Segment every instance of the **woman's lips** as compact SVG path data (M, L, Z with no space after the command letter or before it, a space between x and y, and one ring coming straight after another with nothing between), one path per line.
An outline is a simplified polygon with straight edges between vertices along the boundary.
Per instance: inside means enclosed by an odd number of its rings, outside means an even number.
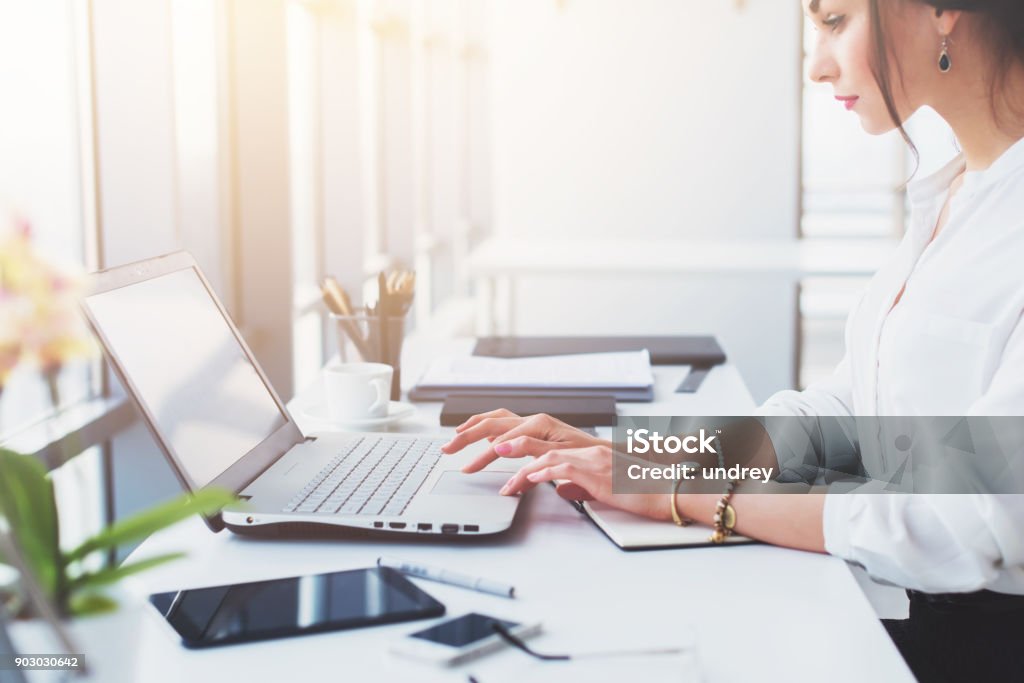
M835 99L843 103L847 110L851 110L856 104L859 99L859 96L836 96Z

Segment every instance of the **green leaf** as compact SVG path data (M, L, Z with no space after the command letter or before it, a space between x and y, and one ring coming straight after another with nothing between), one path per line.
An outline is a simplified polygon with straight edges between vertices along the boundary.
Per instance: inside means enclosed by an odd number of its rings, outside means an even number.
M201 490L193 495L185 495L117 522L86 541L66 555L65 562L69 563L83 558L97 550L110 548L142 539L157 531L161 530L195 514L211 514L237 499L234 494L222 489L210 488Z
M185 553L177 552L162 555L115 567L108 568L94 572L84 574L72 580L70 586L72 591L115 583L123 578L180 558L184 557Z
M59 592L62 575L62 568L56 507L52 483L48 477L44 466L34 457L19 454L6 449L0 449L0 513L5 519L25 557L25 561L48 597L52 598Z
M118 606L117 602L108 596L96 593L83 593L72 596L69 606L69 610L72 615L79 616L85 616L94 615L112 612L116 610Z

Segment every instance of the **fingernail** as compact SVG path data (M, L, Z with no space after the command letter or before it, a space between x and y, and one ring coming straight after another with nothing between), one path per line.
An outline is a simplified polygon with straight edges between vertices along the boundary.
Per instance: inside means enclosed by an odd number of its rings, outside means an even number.
M506 483L500 490L500 494L503 495L507 494L510 489L510 483Z
M535 472L528 475L527 474L527 478L531 481L535 481L539 478L541 473L539 472Z
M495 446L495 452L501 455L506 455L510 454L512 449L511 444L507 442L503 442Z

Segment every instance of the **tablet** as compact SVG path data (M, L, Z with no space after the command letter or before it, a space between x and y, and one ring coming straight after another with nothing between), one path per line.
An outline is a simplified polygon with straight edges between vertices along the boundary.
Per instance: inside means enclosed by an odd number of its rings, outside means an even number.
M446 608L398 572L387 567L373 568L161 593L150 596L150 601L180 636L186 647L199 648L386 624L442 616Z

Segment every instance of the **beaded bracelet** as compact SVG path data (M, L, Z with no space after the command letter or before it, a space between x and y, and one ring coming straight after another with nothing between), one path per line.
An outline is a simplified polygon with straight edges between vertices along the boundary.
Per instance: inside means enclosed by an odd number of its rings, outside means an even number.
M736 524L736 514L734 508L729 502L731 498L736 485L736 481L730 481L727 485L724 493L717 503L715 512L713 517L714 529L709 539L712 543L719 544L724 543L727 537L731 535Z

